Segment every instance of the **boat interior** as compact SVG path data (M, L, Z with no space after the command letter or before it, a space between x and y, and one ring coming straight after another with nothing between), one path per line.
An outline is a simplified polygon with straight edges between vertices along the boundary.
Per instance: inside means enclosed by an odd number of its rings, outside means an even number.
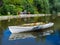
M35 26L47 24L43 22L38 22L36 23L31 23L20 25L23 26Z

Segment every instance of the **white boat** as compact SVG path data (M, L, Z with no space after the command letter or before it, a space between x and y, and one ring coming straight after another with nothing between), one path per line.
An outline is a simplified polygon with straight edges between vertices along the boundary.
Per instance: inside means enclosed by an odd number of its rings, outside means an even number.
M29 25L31 24L24 24L24 26L10 26L8 27L11 33L17 33L21 32L30 31L41 29L45 29L53 26L55 24L51 22L46 24L40 25L39 23L35 23L38 25L30 26Z

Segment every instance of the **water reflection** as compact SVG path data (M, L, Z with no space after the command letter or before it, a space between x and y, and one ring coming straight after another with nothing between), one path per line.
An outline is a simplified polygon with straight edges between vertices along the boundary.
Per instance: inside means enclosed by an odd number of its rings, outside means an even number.
M49 35L54 32L52 31L54 30L47 30L49 31L41 32L24 32L20 33L12 34L9 36L9 40L13 40L20 39L32 38L37 38L39 35L39 37ZM37 37L37 35L38 35L38 36Z

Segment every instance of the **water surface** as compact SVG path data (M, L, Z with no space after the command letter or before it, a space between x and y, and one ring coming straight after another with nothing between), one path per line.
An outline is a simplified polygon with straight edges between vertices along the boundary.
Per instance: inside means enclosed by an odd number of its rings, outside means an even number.
M15 34L11 34L11 33L8 28L8 26L13 25L21 25L22 20L21 22L20 19L15 19L8 21L9 20L0 21L0 45L60 45L60 19L59 21L60 17L58 17L58 18L50 20L51 19L48 19L49 21L54 22L54 26L52 28L46 29L42 31L43 30L38 31L28 32L19 33ZM44 21L43 18L42 21ZM22 22L25 23L27 22Z

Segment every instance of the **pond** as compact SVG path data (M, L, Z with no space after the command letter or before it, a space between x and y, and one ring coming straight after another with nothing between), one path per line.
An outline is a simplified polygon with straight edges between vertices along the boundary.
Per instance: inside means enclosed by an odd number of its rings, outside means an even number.
M49 22L54 22L54 26L50 28L47 29L44 29L44 30L39 30L40 31L22 32L22 33L13 34L9 31L8 26L10 26L10 25L20 25L24 23L27 23L27 22L20 21L23 20L23 19L20 20L20 19L11 19L11 20L4 20L4 21L0 21L0 45L60 45L60 17L58 17L55 19L48 18L47 20L48 20ZM40 18L41 21L45 21L42 18ZM45 18L46 19L46 18ZM42 19L42 20L41 19Z

